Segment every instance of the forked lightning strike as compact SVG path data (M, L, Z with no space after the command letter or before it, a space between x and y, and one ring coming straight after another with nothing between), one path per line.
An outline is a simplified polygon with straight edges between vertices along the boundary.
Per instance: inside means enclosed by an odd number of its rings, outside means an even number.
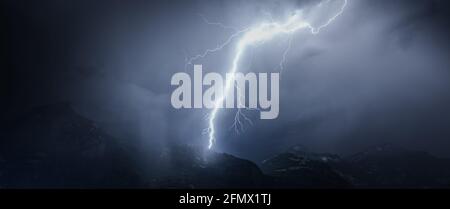
M203 19L207 24L219 26L225 29L231 29L235 31L226 41L212 49L208 49L203 53L186 60L186 67L193 64L191 63L199 58L204 58L210 54L221 50L232 42L238 37L240 37L237 43L235 53L229 73L233 75L238 71L239 64L243 55L248 47L258 45L270 40L279 35L288 34L289 42L280 62L279 67L280 71L283 70L286 56L291 46L292 38L292 34L302 29L308 29L313 35L318 34L321 30L329 25L338 17L343 13L347 5L347 0L342 0L342 5L337 13L330 18L323 24L315 27L303 17L303 10L298 10L284 22L266 22L262 23L257 26L241 30L237 30L232 27L226 26L221 23L213 23L208 21L202 16ZM235 84L233 82L234 79L232 75L226 79L223 95L215 100L214 107L209 115L208 120L209 118L207 131L209 139L209 143L208 148L211 149L215 142L216 138L216 132L215 121L221 105L231 90L235 88ZM241 109L238 109L236 113L234 125L237 132L239 130L238 126L242 129L242 125L241 116L245 121L250 121L250 119L242 113ZM318 4L317 7L320 7L327 4L332 0L327 0ZM239 98L237 102L241 102Z

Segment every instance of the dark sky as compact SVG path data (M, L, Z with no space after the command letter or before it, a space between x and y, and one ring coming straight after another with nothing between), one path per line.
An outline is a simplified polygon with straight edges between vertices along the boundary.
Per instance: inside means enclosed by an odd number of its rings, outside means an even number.
M296 10L314 5L319 1L259 1L255 0L169 1L92 1L58 0L36 1L8 0L3 2L6 31L2 34L5 58L2 62L5 70L1 75L3 118L13 117L34 106L64 101L69 101L78 113L99 123L101 127L117 137L127 138L142 146L161 147L169 143L207 145L207 139L201 132L208 124L204 118L208 110L174 110L170 104L170 78L174 73L184 71L185 59L213 47L227 39L233 32L227 29L205 24L199 13L213 22L219 22L238 28L243 28L271 18L280 19ZM449 2L441 0L349 0L348 8L333 24L316 36L301 31L293 37L292 44L281 79L280 94L280 114L279 119L260 121L255 113L248 113L254 120L254 125L246 125L246 131L238 135L229 129L232 123L233 112L225 111L219 118L216 150L259 161L294 144L304 144L315 150L348 154L367 146L383 143L394 143L408 148L428 151L436 155L450 157L450 99ZM249 71L270 72L277 66L288 43L285 36L252 50L243 64ZM208 72L224 72L229 68L234 43L222 51L197 61Z

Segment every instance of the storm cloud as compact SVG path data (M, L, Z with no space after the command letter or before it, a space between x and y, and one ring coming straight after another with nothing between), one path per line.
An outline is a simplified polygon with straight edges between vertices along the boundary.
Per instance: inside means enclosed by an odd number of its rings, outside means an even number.
M6 14L8 31L6 35L8 60L4 65L9 69L3 78L5 102L2 106L7 117L33 106L68 100L79 113L99 123L105 130L119 138L126 138L155 152L170 143L192 144L206 146L208 141L201 131L207 127L206 110L174 110L170 104L170 78L174 73L194 70L185 68L185 60L226 40L233 32L229 29L206 24L201 17L240 29L265 21L282 19L296 10L314 5L319 1L218 1L49 1L24 4L19 1L8 1L4 4L8 9ZM233 111L223 111L217 124L219 128L216 150L259 161L294 144L304 144L316 150L335 152L346 154L366 146L382 143L393 143L415 149L420 148L441 156L450 156L450 80L448 2L420 0L349 0L347 10L332 24L316 36L304 31L294 35L280 80L280 114L277 120L260 121L254 112L246 113L255 120L253 125L247 124L243 133L237 134L228 128L232 125ZM262 46L252 49L242 64L243 70L259 72L273 72L277 67L288 42L286 37L281 37ZM229 69L234 47L233 42L223 50L197 61L205 71L224 73Z

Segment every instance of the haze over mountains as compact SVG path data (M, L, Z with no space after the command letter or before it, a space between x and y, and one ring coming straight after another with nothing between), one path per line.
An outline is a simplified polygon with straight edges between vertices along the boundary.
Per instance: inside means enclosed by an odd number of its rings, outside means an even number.
M138 188L437 188L450 187L450 160L435 157L425 152L408 150L388 144L372 147L347 157L342 157L336 154L311 152L301 145L297 145L262 162L259 164L224 153L218 153L193 146L173 145L166 147L158 153L146 153L126 140L113 137L105 132L94 122L79 115L66 102L35 108L27 113L4 124L1 130L0 163L0 188L127 188L131 187ZM147 160L142 156L148 156Z

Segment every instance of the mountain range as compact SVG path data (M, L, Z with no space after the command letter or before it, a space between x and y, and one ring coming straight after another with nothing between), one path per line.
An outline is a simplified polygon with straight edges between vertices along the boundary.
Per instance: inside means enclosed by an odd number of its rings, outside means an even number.
M389 144L374 146L353 155L343 157L333 153L319 153L310 151L304 146L296 145L258 164L226 153L218 153L194 146L180 145L169 145L151 160L158 163L149 164L147 169L156 171L151 175L145 174L136 154L136 148L120 139L115 138L104 131L93 121L78 114L67 103L59 103L35 108L23 115L5 123L1 129L0 154L0 188L210 188L450 188L450 160L436 157L426 152L410 150Z

